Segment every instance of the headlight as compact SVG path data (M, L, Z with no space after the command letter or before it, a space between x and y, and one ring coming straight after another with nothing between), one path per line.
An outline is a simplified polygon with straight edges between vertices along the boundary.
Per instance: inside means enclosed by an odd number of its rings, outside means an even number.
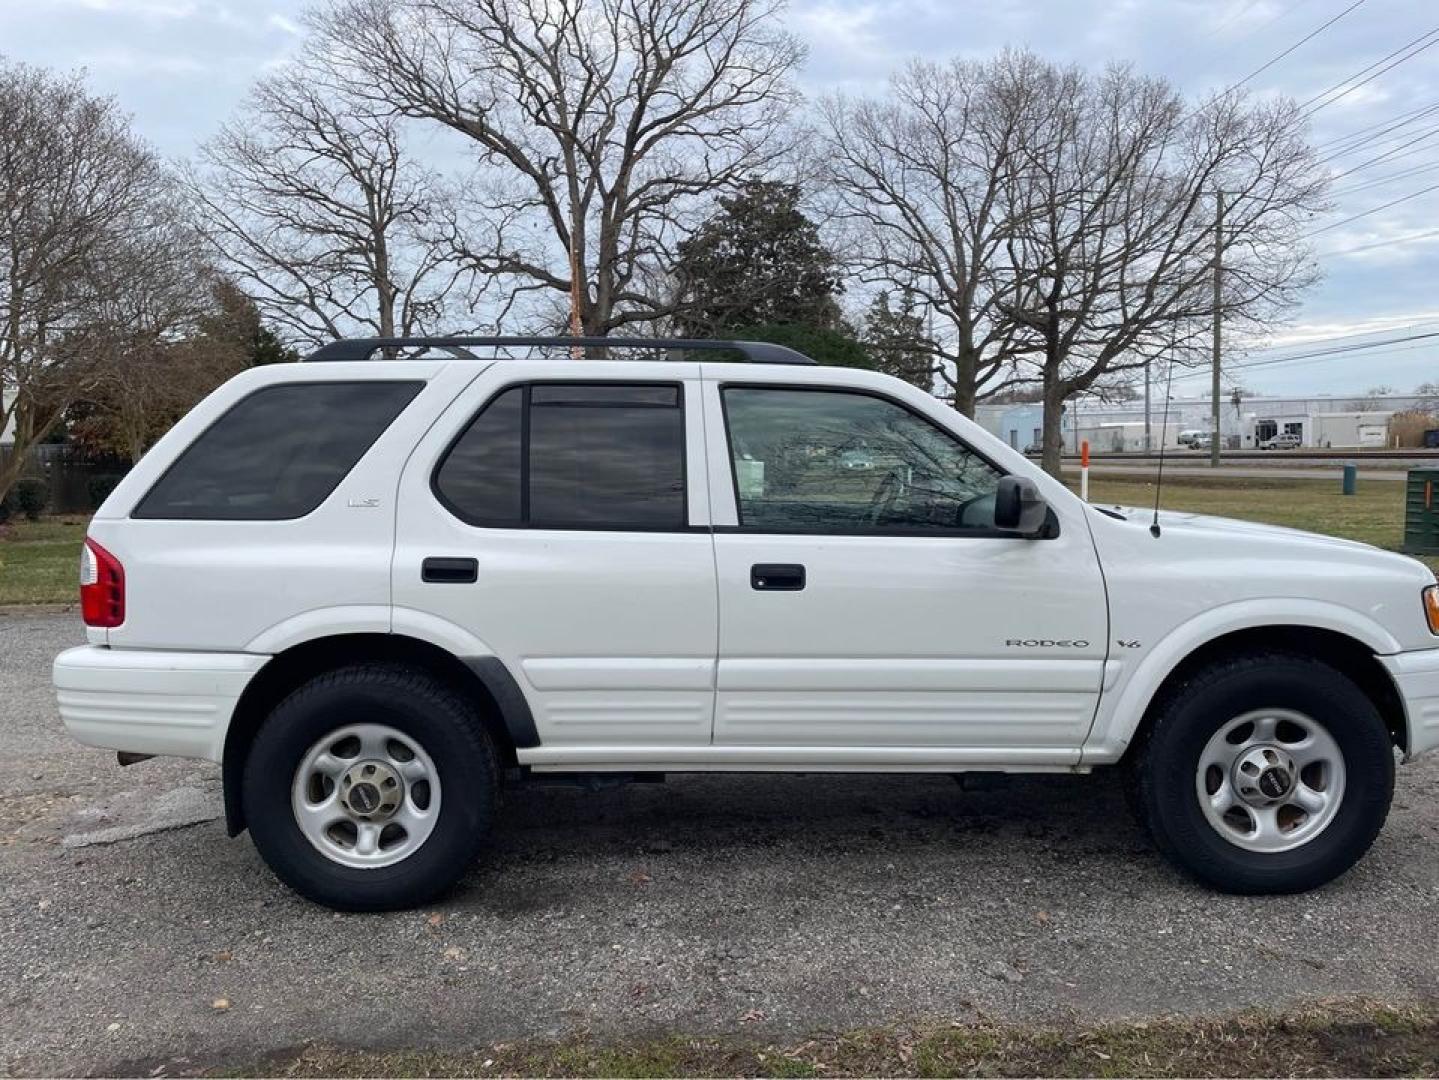
M1432 634L1439 635L1439 584L1426 587L1423 591L1423 600L1428 624Z

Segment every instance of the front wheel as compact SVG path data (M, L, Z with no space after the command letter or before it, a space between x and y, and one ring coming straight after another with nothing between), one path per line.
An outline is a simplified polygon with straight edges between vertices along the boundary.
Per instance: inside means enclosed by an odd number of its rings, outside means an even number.
M341 910L388 910L421 905L455 883L473 859L493 820L498 786L495 754L482 724L461 697L423 672L389 664L356 666L322 675L289 695L261 725L246 761L243 783L244 811L256 846L273 871L299 894Z
M1387 817L1394 782L1394 756L1388 732L1371 700L1347 676L1312 658L1279 652L1218 662L1191 676L1158 703L1153 725L1133 764L1136 805L1158 847L1174 863L1213 888L1236 893L1290 893L1315 888L1348 871L1370 847Z

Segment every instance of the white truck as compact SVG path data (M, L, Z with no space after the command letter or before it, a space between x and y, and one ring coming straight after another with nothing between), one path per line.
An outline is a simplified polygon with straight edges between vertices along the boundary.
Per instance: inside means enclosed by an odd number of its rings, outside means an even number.
M606 773L615 778L695 771L1078 772L1119 765L1156 844L1174 863L1213 887L1246 893L1308 890L1346 871L1374 841L1389 808L1397 762L1439 745L1439 586L1420 562L1370 546L1273 527L1167 512L1156 529L1145 512L1087 505L1012 449L926 393L883 374L821 366L778 346L746 342L534 339L368 339L333 342L302 363L250 369L219 388L171 430L116 488L90 523L80 577L88 644L62 653L53 666L61 717L73 737L121 756L178 755L220 762L230 834L247 828L272 870L302 894L340 909L382 909L423 903L454 883L486 839L504 777Z

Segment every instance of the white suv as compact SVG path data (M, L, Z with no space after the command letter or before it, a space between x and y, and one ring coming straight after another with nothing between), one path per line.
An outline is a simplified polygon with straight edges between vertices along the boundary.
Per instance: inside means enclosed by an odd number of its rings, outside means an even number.
M250 369L210 395L149 452L96 513L85 545L81 592L89 642L55 660L60 715L75 738L122 754L202 757L222 764L229 830L248 829L273 871L305 896L344 909L418 905L452 884L475 856L493 819L502 774L654 774L691 771L1080 772L1125 765L1134 802L1164 854L1211 886L1245 893L1307 890L1347 870L1376 838L1390 803L1396 761L1439 745L1439 588L1420 562L1363 545L1277 528L1171 513L1154 529L1145 513L1088 505L996 438L919 389L870 371L823 367L780 347L740 342L583 342L530 339L371 339L330 344L303 363ZM621 349L672 359L598 359Z

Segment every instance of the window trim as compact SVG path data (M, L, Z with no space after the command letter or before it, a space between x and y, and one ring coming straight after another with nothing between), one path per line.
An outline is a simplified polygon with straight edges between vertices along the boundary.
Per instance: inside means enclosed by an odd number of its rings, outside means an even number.
M297 521L303 520L318 512L394 425L423 393L430 380L423 378L352 378L277 380L255 388L233 401L191 438L135 501L127 514L127 520L211 523L221 523L235 525ZM310 510L297 515L234 518L230 517L181 517L141 514L140 510L154 492L184 460L194 447L238 408L251 399L267 392L294 387L329 386L336 385L356 386L361 385L406 386L415 388L410 397L380 430L358 456Z
M437 457L430 471L429 487L433 497L454 518L472 528L518 531L569 531L647 533L708 533L709 527L690 524L690 499L688 445L689 422L684 381L674 382L650 379L539 378L509 382L498 387L465 419ZM530 501L530 413L532 388L536 386L599 386L603 385L665 387L677 391L677 405L637 404L626 407L653 409L676 409L680 415L680 478L684 523L680 525L606 524L583 522L562 522L538 524L529 521ZM520 491L521 521L517 523L494 522L474 518L464 512L444 494L439 484L440 473L452 452L482 413L504 394L517 388L522 390L520 429ZM546 404L539 407L584 409L613 408L613 403L577 403Z
M1022 534L992 527L974 529L880 526L839 531L817 528L774 528L744 524L726 390L730 389L789 390L862 396L876 399L895 406L934 429L980 459L1001 477L1014 475L980 450L908 403L887 393L871 388L814 383L735 381L715 382L724 423L724 439L737 525L713 526L714 533L762 535L848 537L897 537L917 539L1010 539L1015 540L1050 539L1059 537L1059 522L1052 506L1049 511L1047 527L1039 537L1027 537Z

